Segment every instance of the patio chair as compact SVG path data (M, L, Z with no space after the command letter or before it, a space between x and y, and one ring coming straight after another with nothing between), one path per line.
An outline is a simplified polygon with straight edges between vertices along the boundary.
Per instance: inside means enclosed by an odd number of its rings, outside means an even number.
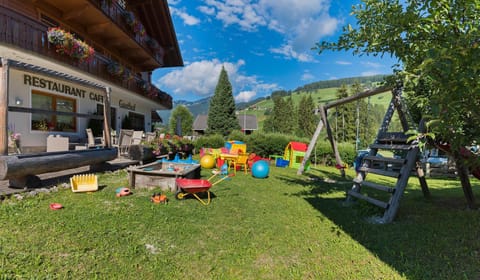
M131 130L123 129L120 131L118 145L118 155L121 156L128 156L130 145L131 147L133 132L135 131Z
M131 140L131 145L140 145L143 139L143 131L133 131L132 137Z
M154 132L146 132L145 135L145 142L149 143L155 140L156 136L156 133Z
M94 137L92 130L89 128L86 129L87 137L87 148L102 148L105 146L103 137Z

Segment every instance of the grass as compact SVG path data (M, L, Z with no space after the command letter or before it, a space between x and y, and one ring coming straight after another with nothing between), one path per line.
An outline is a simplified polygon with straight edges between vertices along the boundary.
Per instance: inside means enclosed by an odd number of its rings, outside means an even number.
M2 279L258 279L480 279L480 211L465 209L465 201L458 180L428 179L432 194L432 199L424 199L416 178L412 178L403 199L399 214L394 223L385 225L370 223L368 218L381 213L376 207L361 203L348 207L344 207L345 190L351 187L350 181L339 178L337 169L325 167L313 168L302 176L296 176L296 170L271 167L269 179L257 179L241 173L211 188L213 196L210 206L204 206L194 199L175 200L173 194L169 193L170 202L166 205L152 204L149 199L153 191L136 189L131 197L115 198L115 189L128 184L125 170L99 174L100 190L94 193L73 193L67 189L23 199L7 198L0 205L0 274ZM53 212L48 206L53 202L62 203L66 208ZM478 180L472 180L476 197L480 194ZM349 169L347 179L351 179L353 173ZM378 182L384 179L370 175Z

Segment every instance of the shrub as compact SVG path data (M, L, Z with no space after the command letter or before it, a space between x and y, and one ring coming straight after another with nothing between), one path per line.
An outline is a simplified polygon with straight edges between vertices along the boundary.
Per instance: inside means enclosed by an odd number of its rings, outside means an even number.
M329 141L325 140L326 141L321 141L317 143L314 153L310 157L311 162L314 163L330 166L334 166L336 163L335 156L333 150ZM354 160L356 156L355 148L353 144L347 143L337 143L337 145L342 161L350 166L352 165Z
M283 134L273 133L267 133L267 134L256 132L252 134L247 138L247 149L251 152L255 153L263 157L267 157L272 154L283 155L285 147L291 140L289 136Z
M254 153L262 157L268 157L271 155L284 155L285 148L290 141L296 141L309 144L310 139L300 137L293 135L288 135L277 133L271 133L255 132L250 135L245 135L240 131L234 131L228 136L228 140L236 140L244 142L247 146L247 151L250 153ZM336 165L335 156L329 140L321 140L323 141L318 141L314 151L313 150L310 156L310 162L323 165L332 166ZM197 150L203 147L216 148L224 147L226 140L219 134L199 137L195 142L195 147ZM354 144L348 143L338 143L337 145L342 161L350 166L352 165L356 156L356 153Z
M315 150L312 154L310 158L310 162L323 165L334 165L335 159L330 143L327 141L321 141L316 143L318 144L315 146Z
M339 143L338 145L338 149L343 162L349 165L350 166L352 166L355 159L357 153L355 150L355 145L350 143Z
M196 149L197 150L198 150L203 147L214 148L219 148L224 146L225 142L224 137L218 134L214 134L212 135L204 136L200 137L196 140L195 141L194 145Z
M228 135L227 139L230 140L235 140L239 141L246 142L248 136L243 133L242 131L238 130L234 130Z

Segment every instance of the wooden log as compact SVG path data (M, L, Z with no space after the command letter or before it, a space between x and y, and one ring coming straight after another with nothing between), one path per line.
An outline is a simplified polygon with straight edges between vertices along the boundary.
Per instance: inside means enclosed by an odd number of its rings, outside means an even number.
M84 166L98 164L117 158L117 150L105 148L106 149L95 149L58 152L32 154L4 156L0 157L0 180L24 178L30 176L44 173L60 171Z
M392 86L383 86L381 87L365 91L348 97L337 100L331 103L329 103L325 105L324 106L325 109L329 109L335 107L354 101L371 96L382 93L392 90Z

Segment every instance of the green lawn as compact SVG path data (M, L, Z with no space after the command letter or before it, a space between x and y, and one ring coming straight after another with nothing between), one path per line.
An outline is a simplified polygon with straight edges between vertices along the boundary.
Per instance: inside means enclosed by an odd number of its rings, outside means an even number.
M368 218L381 212L376 207L360 203L348 207L344 206L345 190L351 187L350 181L342 180L336 169L324 167L313 168L302 176L297 176L294 169L272 167L268 179L257 179L239 172L236 176L212 187L213 198L210 205L204 206L194 199L175 200L170 192L168 205L152 204L149 199L154 191L136 189L131 197L115 198L115 189L128 184L126 171L99 173L100 190L94 193L72 193L68 188L19 200L12 197L0 202L0 279L447 279L480 279L480 211L465 209L465 200L457 180L428 179L433 198L424 200L416 178L412 178L403 199L397 220L393 224L382 225L369 223ZM59 202L66 207L57 211L49 210L49 203ZM480 195L479 181L472 180L476 197ZM351 179L353 172L349 170L347 179Z

